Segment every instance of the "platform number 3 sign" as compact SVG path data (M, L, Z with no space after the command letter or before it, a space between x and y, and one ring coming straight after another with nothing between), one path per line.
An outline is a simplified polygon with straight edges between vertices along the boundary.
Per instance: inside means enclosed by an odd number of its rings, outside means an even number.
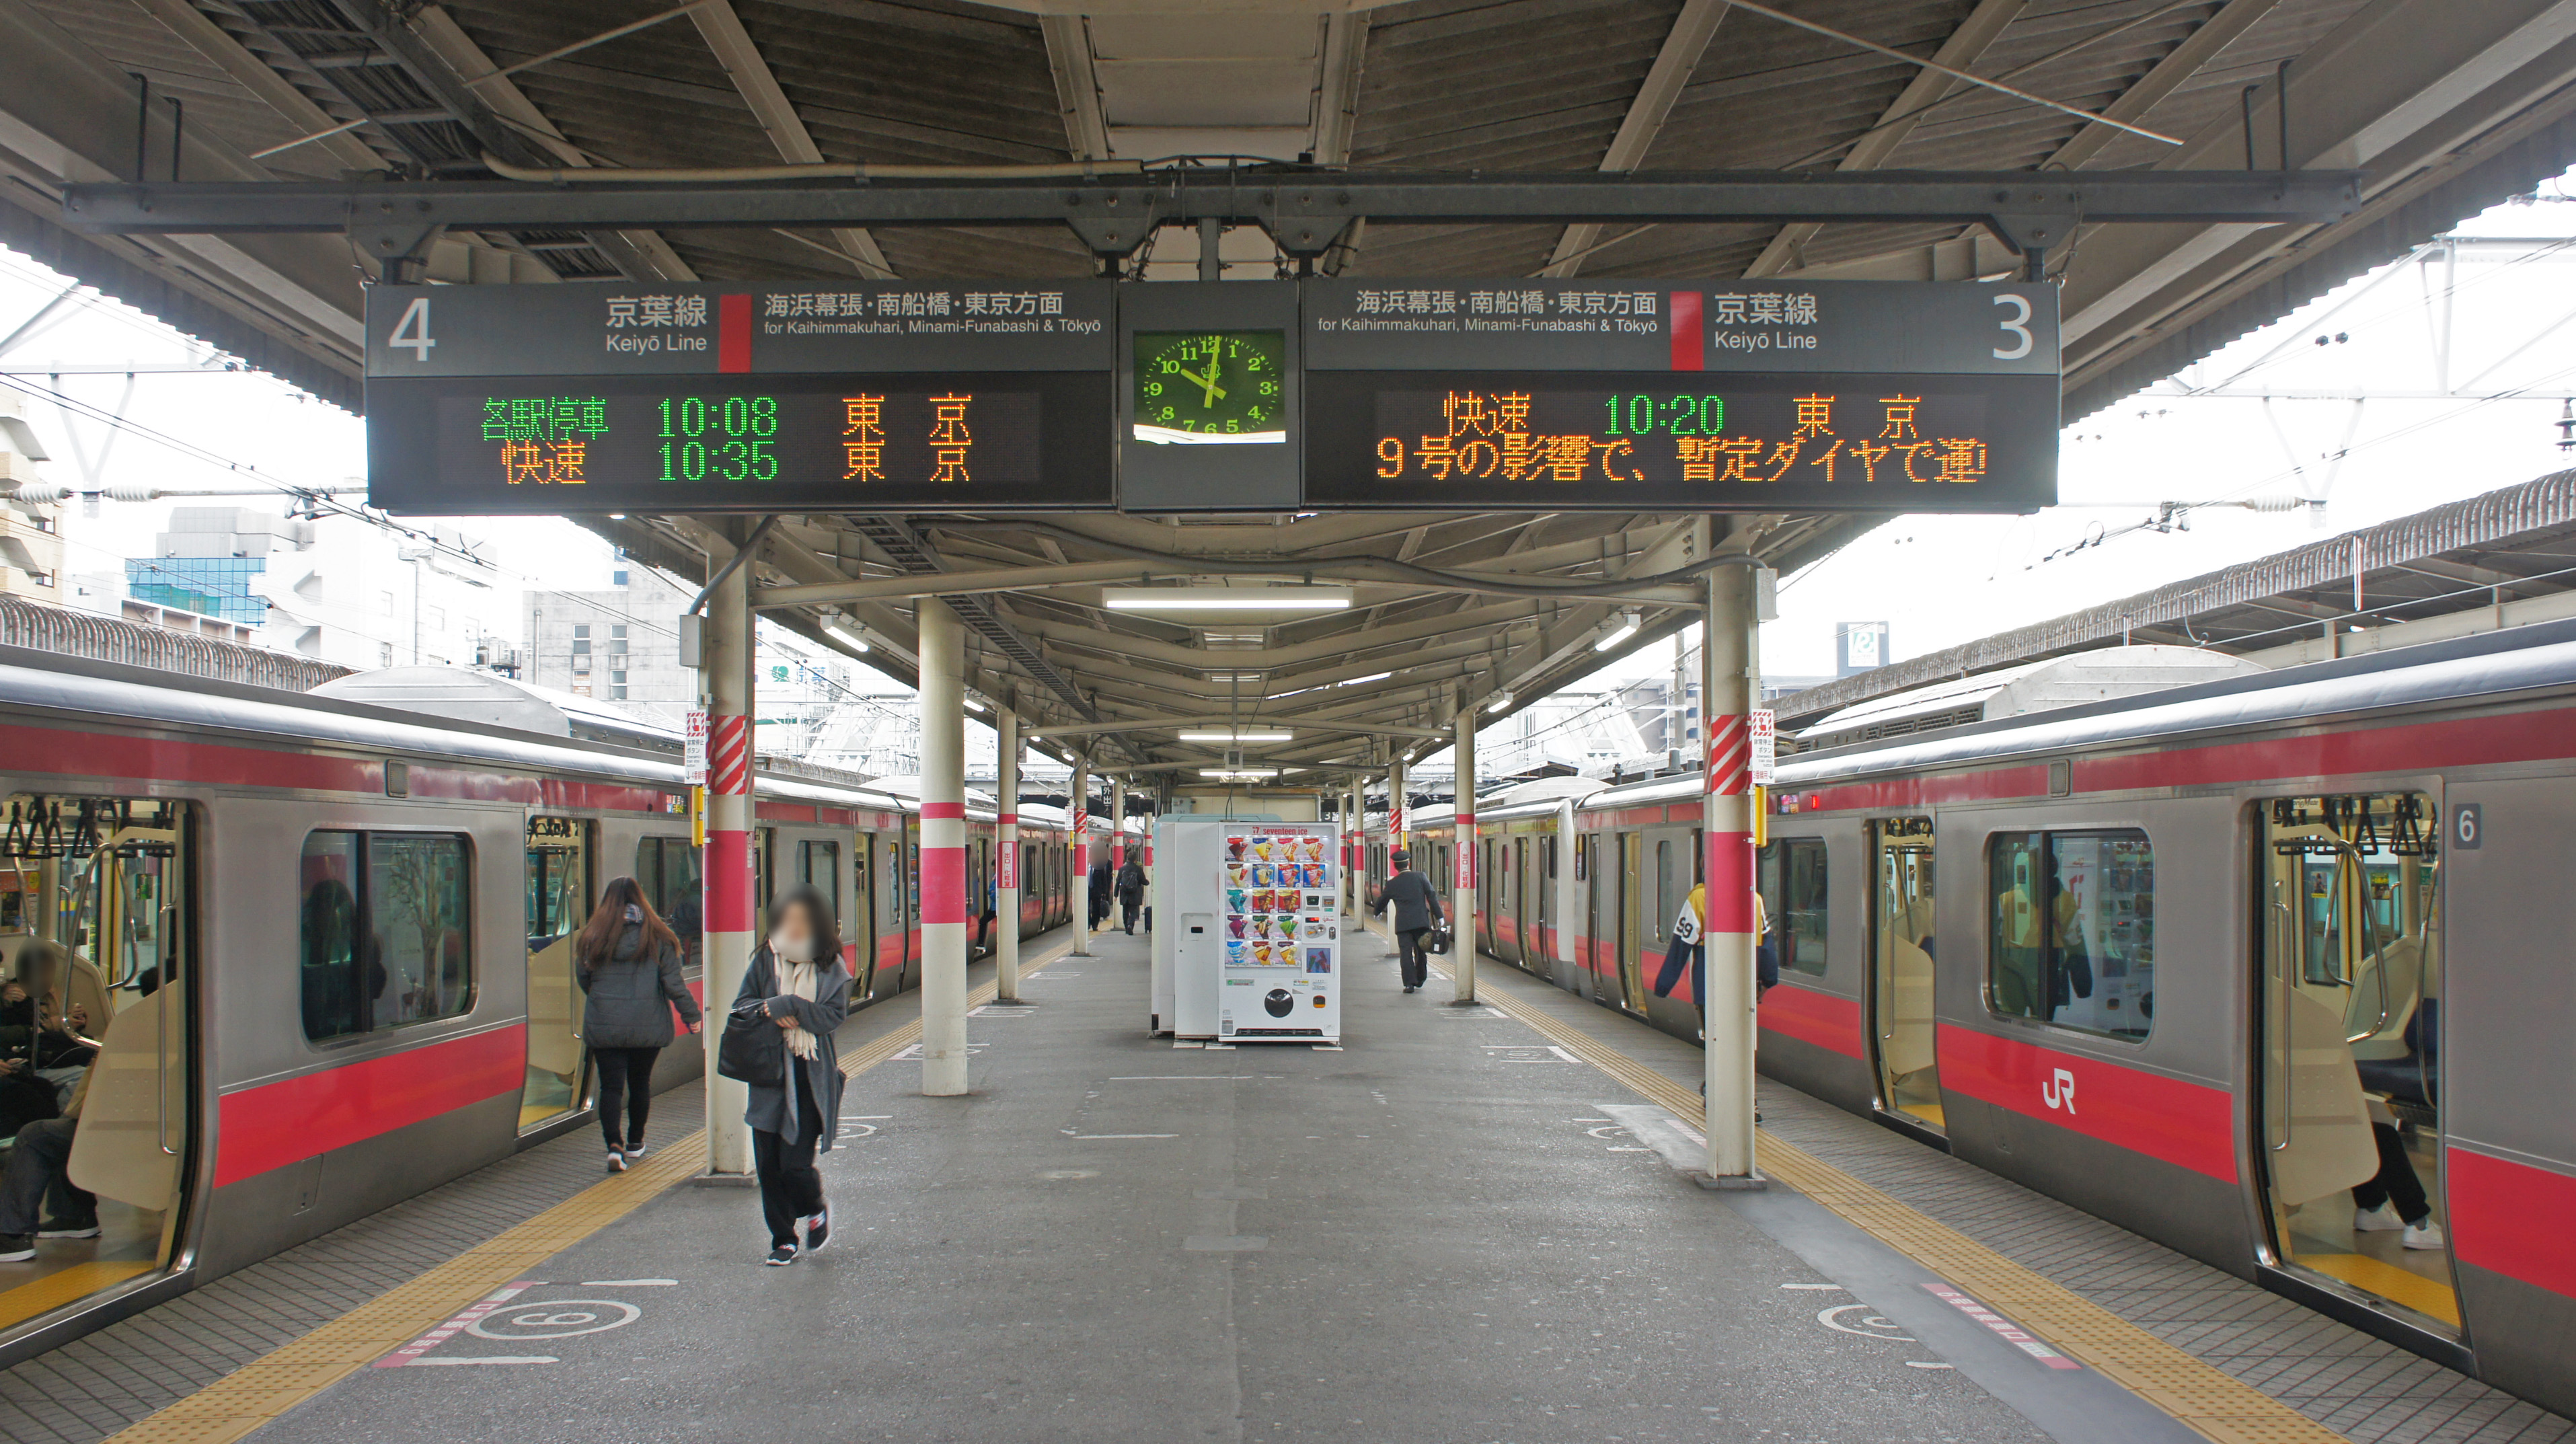
M2451 844L2458 850L2478 850L2482 841L2482 813L2480 804L2462 804L2454 809L2451 830Z

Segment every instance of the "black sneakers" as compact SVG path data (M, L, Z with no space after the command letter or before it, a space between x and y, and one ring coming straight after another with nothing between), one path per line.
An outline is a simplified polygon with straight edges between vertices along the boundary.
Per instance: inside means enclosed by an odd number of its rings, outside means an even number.
M792 1244L780 1244L773 1247L765 1261L768 1266L781 1267L792 1265L798 1257L797 1247Z
M33 1259L36 1253L35 1238L30 1235L0 1235L0 1262L15 1262Z
M36 1236L42 1239L88 1239L100 1237L101 1229L98 1220L93 1216L86 1219L60 1220L45 1220Z
M803 1251L808 1254L820 1252L827 1244L831 1234L829 1210L827 1204L824 1209L805 1221Z
M621 1150L611 1149L607 1153L606 1169L609 1174L621 1174L628 1170L626 1156Z

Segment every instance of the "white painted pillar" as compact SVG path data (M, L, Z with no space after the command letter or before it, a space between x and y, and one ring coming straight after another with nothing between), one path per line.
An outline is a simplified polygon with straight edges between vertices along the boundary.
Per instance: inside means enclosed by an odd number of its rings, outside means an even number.
M1708 1170L1717 1179L1747 1179L1755 1173L1755 951L1754 914L1755 860L1751 844L1750 717L1761 695L1752 567L1721 567L1707 576L1702 713L1708 740L1704 832L1706 898L1703 1019Z
M954 613L943 602L925 597L918 602L922 848L921 871L923 941L922 1018L923 1093L927 1096L957 1096L969 1091L966 1012L969 917L966 880L963 766L963 633Z
M1464 1004L1476 1001L1478 836L1476 822L1475 731L1478 706L1462 695L1453 730L1455 848L1453 860L1451 923L1453 934L1450 963L1455 989L1453 1002Z
M1123 919L1123 909L1115 898L1116 881L1126 862L1126 837L1124 831L1124 821L1126 814L1126 780L1121 776L1112 779L1112 791L1110 825L1110 849L1113 895L1110 923L1116 927Z
M1021 853L1018 822L1021 753L1016 712L1002 709L998 718L998 781L997 934L997 1001L1011 1002L1019 999L1021 908Z
M1342 912L1347 917L1358 917L1363 903L1360 893L1364 848L1364 782L1353 781L1345 784L1340 808L1343 840L1342 857Z
M1069 804L1071 815L1073 871L1072 886L1072 956L1090 957L1090 919L1089 881L1091 850L1088 805L1089 768L1087 762L1076 759L1072 772Z
M711 595L700 658L707 679L709 724L705 846L702 854L703 990L708 1026L704 1029L707 1169L710 1175L748 1175L753 1168L746 1085L720 1076L715 1068L724 1018L746 974L759 932L751 840L754 817L752 782L754 695L754 616L750 607L751 565L737 567Z

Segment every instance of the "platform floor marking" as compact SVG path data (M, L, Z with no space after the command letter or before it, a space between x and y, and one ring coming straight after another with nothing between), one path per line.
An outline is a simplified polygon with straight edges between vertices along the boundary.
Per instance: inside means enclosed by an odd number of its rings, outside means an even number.
M104 1444L231 1444L447 1321L690 1177L704 1157L703 1129L650 1152L645 1159L393 1288L112 1435ZM844 1077L856 1077L918 1041L922 1026L918 1018L853 1051L840 1064ZM1069 954L1069 942L1024 968L1024 976ZM991 1001L997 986L988 980L969 995L969 1006Z
M1757 1154L1762 1170L1883 1241L2218 1444L2331 1444L2346 1437L2073 1292L1765 1131L1758 1130ZM1703 1122L1702 1101L1692 1088L1504 993L1480 1000L1502 1009L1683 1121Z

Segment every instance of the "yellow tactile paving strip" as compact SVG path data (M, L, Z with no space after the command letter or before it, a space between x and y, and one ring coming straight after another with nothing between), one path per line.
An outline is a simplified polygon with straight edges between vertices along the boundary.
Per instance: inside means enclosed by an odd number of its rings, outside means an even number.
M1765 1131L1757 1131L1758 1168L1828 1208L2219 1444L2327 1444L2345 1437L2127 1321ZM1484 992L1479 1001L1511 1015L1686 1122L1704 1124L1702 1101L1695 1090L1497 990Z
M640 1162L392 1289L111 1436L107 1444L228 1444L245 1436L576 1244L696 1173L706 1154L702 1130L657 1149ZM921 1026L917 1018L853 1051L841 1062L844 1076L855 1077L920 1040ZM991 1001L997 987L989 981L969 993L969 1008ZM1067 954L1061 947L1022 969L1029 974Z

